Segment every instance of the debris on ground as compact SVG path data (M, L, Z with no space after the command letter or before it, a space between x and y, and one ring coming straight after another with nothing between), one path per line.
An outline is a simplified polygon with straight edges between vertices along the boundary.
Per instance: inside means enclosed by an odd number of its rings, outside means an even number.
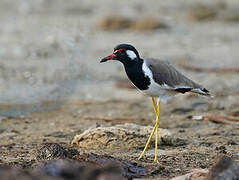
M172 180L204 180L208 172L208 170L202 169L196 169L194 170L190 173L180 176L170 179Z
M239 163L235 161L230 157L226 156L222 156L218 158L217 159L215 165L213 165L209 172L208 176L207 176L206 180L224 180L226 179L231 180L235 180L239 179Z
M80 135L76 135L73 139L72 144L76 145L78 149L84 148L89 149L120 149L122 150L135 148L140 149L144 147L147 140L153 128L152 126L143 126L135 124L130 123L122 124L110 127L100 127L92 129L87 130ZM169 130L163 129L159 129L159 145L164 144L176 146L175 145L185 144L187 142L181 139L175 138Z
M170 179L172 180L224 180L226 179L231 180L235 180L239 179L239 163L235 161L230 157L226 156L221 156L216 159L215 163L210 170L204 169L198 169L194 170L190 173L180 176Z
M197 120L204 120L211 121L216 123L229 124L239 124L239 118L232 117L228 116L219 115L211 114L205 114L207 115L193 116L192 115L192 119Z
M90 180L126 180L126 178L122 176L121 168L113 164L109 165L96 166L91 164L81 163L76 161L59 159L55 161L49 161L45 163L40 163L37 167L32 170L31 169L27 170L20 169L16 168L12 168L8 166L0 167L0 179L3 180L45 180Z
M41 147L37 149L36 154L36 159L39 160L47 160L60 159L71 158L78 153L77 152L77 151L73 149L65 148L59 144L57 143L43 143Z
M112 173L115 173L114 169L119 169L117 170L119 177L133 178L131 177L140 177L151 174L147 167L144 167L139 164L130 162L126 160L119 159L108 155L98 155L94 153L78 151L69 147L61 145L57 143L44 143L41 147L36 150L35 158L37 161L31 164L31 167L37 172L41 174L53 176L60 176L63 174L69 174L69 176L78 177L77 172L80 168L85 175L85 170L87 170L86 172L94 171L98 168L98 171L102 170L104 171L109 168L113 170ZM153 168L153 170L158 167L157 166Z
M154 17L144 17L136 19L133 19L122 16L109 16L111 17L106 17L99 21L97 25L100 29L105 30L113 31L122 30L128 30L143 31L161 29L165 29L169 27L165 24L166 23L160 21Z

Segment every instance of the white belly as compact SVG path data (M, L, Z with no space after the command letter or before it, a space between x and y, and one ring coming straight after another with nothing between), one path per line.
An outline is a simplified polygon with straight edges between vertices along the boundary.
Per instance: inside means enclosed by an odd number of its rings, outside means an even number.
M153 81L153 83L151 80L151 83L148 89L146 90L141 91L146 94L148 96L155 97L157 97L161 100L159 101L165 102L177 94L178 94L177 92L170 90L163 86L158 85L158 84Z
M152 73L148 67L147 68L145 61L143 64L143 71L146 73L144 74L150 78L150 83L151 83L148 89L141 92L143 92L147 95L153 97L158 97L160 101L166 102L169 99L173 96L177 94L179 94L171 89L173 88L168 87L166 84L161 85L157 83L154 81Z

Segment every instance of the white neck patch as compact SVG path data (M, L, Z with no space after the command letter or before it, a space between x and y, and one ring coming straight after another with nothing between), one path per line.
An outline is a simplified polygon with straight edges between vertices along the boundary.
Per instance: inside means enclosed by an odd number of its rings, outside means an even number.
M148 66L147 65L145 59L142 66L142 68L145 74L146 77L147 75L150 79L151 82L153 80L153 76L152 72Z
M133 59L137 58L136 54L132 51L131 50L127 50L126 53L127 54L129 58L133 60Z

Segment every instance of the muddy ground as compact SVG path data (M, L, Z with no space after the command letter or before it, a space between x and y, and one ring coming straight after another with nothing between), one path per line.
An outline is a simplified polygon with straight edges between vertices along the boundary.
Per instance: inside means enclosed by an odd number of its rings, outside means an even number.
M57 143L67 148L77 149L70 144L74 136L97 126L112 126L123 123L134 123L142 125L154 125L154 118L153 109L149 98L144 96L134 89L116 87L115 83L122 79L126 78L122 66L118 63L99 64L100 58L111 53L114 46L119 43L130 43L136 46L143 57L156 57L169 60L182 72L204 86L214 94L214 99L205 98L194 95L179 96L162 105L160 127L167 129L176 136L186 140L185 144L179 146L159 145L159 164L152 165L154 154L153 143L146 155L146 159L138 162L137 157L143 149L119 150L94 150L78 149L79 153L94 154L104 157L110 156L124 162L128 162L145 169L138 177L163 179L167 179L187 173L196 168L206 169L211 167L218 155L225 154L239 161L239 127L237 121L213 121L207 118L196 120L193 116L212 114L218 116L238 118L239 111L238 40L239 27L238 14L236 8L238 4L234 1L200 1L196 2L188 1L169 1L165 2L151 1L121 1L116 2L105 0L100 3L88 1L70 1L72 2L39 0L40 1L1 1L0 53L0 153L0 165L7 164L11 166L32 169L42 159L37 158L37 150L45 143ZM152 17L166 26L140 24L118 30L120 26L101 23L112 15L125 18L134 23L142 17ZM203 69L199 72L193 68L188 70L182 63Z
M125 122L93 120L86 120L90 117L97 117L124 118L124 121L146 125L153 125L153 118L151 113L144 113L153 111L150 104L142 100L138 101L132 100L127 101L119 100L110 100L103 102L77 102L62 105L59 109L34 113L18 118L7 118L2 120L1 133L1 164L8 164L15 167L31 168L42 160L37 158L37 150L41 147L43 143L58 143L66 147L72 147L70 144L72 139L76 134L80 134L86 129L95 127L99 125L104 126L110 126ZM181 108L173 108L170 104L162 107L161 128L167 128L177 136L188 141L185 145L177 146L172 146L163 145L159 147L159 160L160 164L151 166L154 158L154 150L152 145L146 156L146 160L138 161L137 158L142 149L132 149L129 151L119 150L115 151L109 150L91 150L77 149L82 153L92 153L103 156L108 155L128 162L135 163L139 166L150 170L146 173L139 172L136 177L156 177L164 179L187 173L196 168L201 168L206 169L212 166L218 156L224 154L238 160L238 140L239 130L238 125L217 124L209 121L203 121L193 120L189 117L196 113L200 114L203 112ZM221 110L212 112L216 113L221 113ZM102 113L102 107L104 107L104 111ZM166 111L162 109L170 109ZM129 107L131 110L129 114Z

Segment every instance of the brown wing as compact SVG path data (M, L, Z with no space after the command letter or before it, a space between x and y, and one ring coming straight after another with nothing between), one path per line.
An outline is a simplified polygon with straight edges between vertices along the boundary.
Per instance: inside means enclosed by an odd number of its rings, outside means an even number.
M168 86L174 90L175 90L182 93L196 89L200 90L203 92L198 92L196 93L205 94L203 93L207 94L210 93L204 88L198 84L194 82L182 74L173 67L169 62L150 58L151 59L147 59L146 62L148 66L152 72L154 81L159 84L162 85L166 84Z

